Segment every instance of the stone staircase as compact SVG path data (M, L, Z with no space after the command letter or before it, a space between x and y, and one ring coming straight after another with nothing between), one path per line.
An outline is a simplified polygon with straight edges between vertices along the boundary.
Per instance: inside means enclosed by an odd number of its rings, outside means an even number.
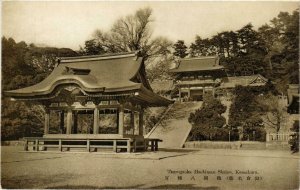
M227 100L223 98L222 100L221 98L221 103L226 106L226 110L225 113L222 114L223 118L224 116L226 120L226 124L228 124L229 120L229 113L232 102L232 101Z
M164 114L161 119L146 136L146 138L158 138L164 141L159 144L159 148L182 148L189 134L192 127L190 123L188 122L188 118L191 112L194 112L194 110L200 108L203 102L187 102L181 103L177 102L172 105L167 110Z

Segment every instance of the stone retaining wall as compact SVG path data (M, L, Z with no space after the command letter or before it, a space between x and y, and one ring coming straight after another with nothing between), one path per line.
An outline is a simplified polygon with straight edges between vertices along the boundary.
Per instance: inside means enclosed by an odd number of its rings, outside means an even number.
M186 142L184 145L185 148L200 148L217 149L240 149L241 145L241 142L237 141L236 142L232 142L214 141L189 141L191 142Z
M186 142L184 145L185 148L199 148L206 149L204 148L211 149L236 149L255 150L262 150L266 149L273 150L289 150L290 145L286 142L268 142L246 141L235 141L231 142L221 141L189 141L191 142Z
M1 141L1 146L24 146L24 141L20 140L17 140L13 141Z

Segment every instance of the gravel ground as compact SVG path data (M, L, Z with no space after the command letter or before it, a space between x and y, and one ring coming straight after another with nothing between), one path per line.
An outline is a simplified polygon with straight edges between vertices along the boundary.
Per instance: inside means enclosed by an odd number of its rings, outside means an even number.
M299 185L298 168L299 155L284 151L237 150L208 149L198 150L169 150L165 149L155 153L151 152L131 154L125 153L114 154L82 153L28 153L20 152L21 147L3 146L1 153L1 182L2 188L48 188L67 189L122 188L130 189L134 188L169 189L173 188L184 189L276 189L284 190L287 189L298 189ZM222 180L218 180L219 176Z

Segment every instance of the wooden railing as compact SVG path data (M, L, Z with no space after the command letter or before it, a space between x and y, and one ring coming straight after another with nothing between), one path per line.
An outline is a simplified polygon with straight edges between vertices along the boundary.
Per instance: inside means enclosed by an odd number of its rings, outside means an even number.
M25 141L24 146L24 151L46 151L52 149L59 151L70 151L70 149L76 149L85 150L89 152L93 151L96 152L100 149L112 149L113 152L120 152L125 149L127 152L135 152L141 150L146 152L150 146L152 151L158 151L158 142L163 141L159 139L151 139L147 138L142 141L137 141L130 138L110 139L85 139L55 138L29 137L25 137L24 140Z
M267 133L266 136L266 140L267 142L282 141L286 142L289 141L290 137L291 138L292 133Z

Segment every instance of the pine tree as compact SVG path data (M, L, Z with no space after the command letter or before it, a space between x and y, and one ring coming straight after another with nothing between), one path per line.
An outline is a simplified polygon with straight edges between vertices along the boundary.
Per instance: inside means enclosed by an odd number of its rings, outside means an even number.
M186 56L188 55L187 50L187 46L185 45L183 40L179 40L174 44L173 48L175 49L175 52L172 54L181 58L187 57Z

